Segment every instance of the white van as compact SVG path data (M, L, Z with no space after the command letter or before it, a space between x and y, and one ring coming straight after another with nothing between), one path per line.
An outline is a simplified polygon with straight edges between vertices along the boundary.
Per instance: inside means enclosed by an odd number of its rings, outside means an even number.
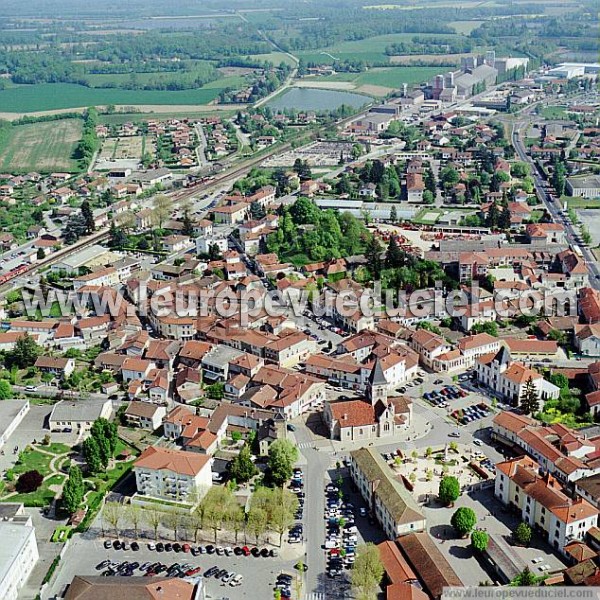
M326 549L330 549L337 548L338 546L338 542L334 540L326 540L325 543L325 547Z

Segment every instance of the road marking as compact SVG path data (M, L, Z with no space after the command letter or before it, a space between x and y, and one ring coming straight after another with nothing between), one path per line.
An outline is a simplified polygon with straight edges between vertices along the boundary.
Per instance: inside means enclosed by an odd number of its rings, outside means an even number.
M305 596L305 600L325 600L325 594L322 592L314 592L310 594Z
M297 447L300 449L313 448L313 442L302 442L297 445Z

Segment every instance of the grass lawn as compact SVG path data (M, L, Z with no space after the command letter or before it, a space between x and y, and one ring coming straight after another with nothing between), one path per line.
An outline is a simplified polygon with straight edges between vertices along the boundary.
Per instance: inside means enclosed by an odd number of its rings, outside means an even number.
M56 442L54 442L46 446L42 444L41 448L46 451L56 455L64 454L70 452L71 448L68 445Z
M575 209L600 209L600 199L594 199L578 197L563 196L561 199L561 202L567 202L567 207Z
M51 491L44 483L39 489L32 493L26 494L17 494L8 498L4 498L0 500L4 502L21 503L28 507L41 507L48 506L54 498L55 492Z
M84 107L95 105L200 105L208 104L217 97L221 88L217 87L175 91L149 90L130 90L99 88L89 88L74 84L60 83L56 84L41 84L16 86L0 91L0 106L2 111L20 113ZM50 124L52 126L56 126L55 122Z
M32 449L29 446L27 449L21 452L19 461L12 469L15 474L20 474L32 470L36 470L45 476L45 475L49 474L49 465L52 457L48 455Z
M4 172L27 172L31 171L44 172L60 171L75 172L79 170L77 162L73 157L74 150L81 137L83 123L82 119L65 119L60 121L11 126L0 142L0 170ZM4 92L10 93L14 91L10 90L0 91L0 110L7 108L2 99ZM14 88L15 92L21 88Z
M541 112L542 116L546 119L567 119L568 117L565 111L565 107L559 106L549 106L542 108Z

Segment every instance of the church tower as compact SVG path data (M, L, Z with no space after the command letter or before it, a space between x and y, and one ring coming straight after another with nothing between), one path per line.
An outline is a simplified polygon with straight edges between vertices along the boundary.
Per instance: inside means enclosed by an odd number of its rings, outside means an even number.
M388 383L384 375L383 369L381 365L379 357L377 357L369 378L366 393L366 400L373 406L375 406L379 400L385 405L387 405L388 393Z

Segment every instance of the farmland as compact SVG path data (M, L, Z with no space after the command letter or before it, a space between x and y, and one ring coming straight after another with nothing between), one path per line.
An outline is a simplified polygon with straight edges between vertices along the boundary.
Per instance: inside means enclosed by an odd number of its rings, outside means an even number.
M7 128L6 133L0 142L0 170L4 172L26 172L33 171L44 172L59 171L74 172L78 170L77 162L73 157L74 150L81 136L83 122L79 119L66 119L57 121L14 126Z
M89 88L75 84L41 84L14 86L0 91L0 106L3 112L25 113L83 107L94 105L125 105L129 106L144 105L205 105L215 100L221 90L230 85L224 78L221 82L223 87L212 87L206 86L202 88L179 91L136 90Z

